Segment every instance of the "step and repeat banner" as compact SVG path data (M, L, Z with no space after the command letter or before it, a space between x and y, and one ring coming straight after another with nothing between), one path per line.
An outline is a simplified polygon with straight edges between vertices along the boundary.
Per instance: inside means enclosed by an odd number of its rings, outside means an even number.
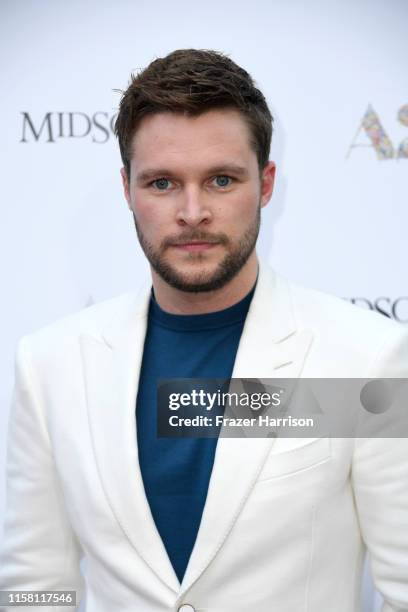
M300 283L338 296L408 326L407 228L408 224L408 40L406 34L408 7L407 0L313 0L309 2L272 0L191 3L186 0L143 3L135 0L103 1L4 0L0 1L2 110L1 115L1 262L2 282L0 424L0 520L4 511L4 469L6 430L13 380L14 351L18 338L56 319L104 299L136 288L148 271L121 188L119 150L112 130L122 88L126 88L131 73L177 48L206 48L225 52L251 73L267 98L276 122L271 154L277 165L277 181L273 198L264 210L258 252L281 273ZM381 602L366 577L365 611L377 609Z

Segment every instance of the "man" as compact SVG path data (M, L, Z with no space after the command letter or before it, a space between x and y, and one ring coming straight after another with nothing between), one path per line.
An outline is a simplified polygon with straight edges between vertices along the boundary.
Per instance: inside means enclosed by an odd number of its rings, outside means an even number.
M375 583L385 600L383 612L408 611L408 455L404 438L246 438L157 438L156 433L156 391L159 378L298 378L406 377L408 373L408 335L396 323L356 308L336 298L296 286L258 262L255 249L261 209L271 199L276 166L269 160L272 120L265 100L247 72L223 55L211 51L179 50L155 61L134 78L122 98L116 126L123 161L122 180L141 246L151 266L152 282L139 294L128 294L91 307L21 339L17 350L15 391L9 429L7 510L0 573L2 590L77 590L77 601L86 592L86 612L239 612L258 611L357 612L360 608L360 589L365 546L369 551ZM83 577L79 566L82 556L86 562Z

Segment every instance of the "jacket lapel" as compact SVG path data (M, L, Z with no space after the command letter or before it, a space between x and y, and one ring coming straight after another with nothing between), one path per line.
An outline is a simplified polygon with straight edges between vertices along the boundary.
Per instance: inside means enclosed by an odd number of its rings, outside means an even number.
M111 323L100 338L83 334L80 339L84 368L88 414L96 462L104 491L113 512L125 535L145 562L170 589L177 592L180 585L155 525L145 493L138 459L135 412L139 373L141 364L147 321L148 304L151 286L145 288L140 298L131 300L130 309L124 318L120 311L120 319Z
M149 282L138 297L130 299L125 313L121 310L100 336L84 334L80 337L88 412L95 457L104 491L113 512L125 535L138 553L164 584L181 596L193 585L215 556L238 516L261 470L274 441L272 438L246 438L242 439L219 437L207 498L198 534L181 587L155 525L146 496L138 460L135 411L139 375L146 329L150 287ZM299 376L312 339L310 331L297 331L287 283L264 265L260 265L257 287L249 310L236 357L233 378L295 378Z
M232 378L298 378L313 337L312 333L306 330L301 331L297 330L288 286L285 280L274 274L270 268L260 265L257 287L247 317L236 357ZM237 438L219 437L214 464L205 506L198 534L181 587L183 594L193 585L215 556L227 537L247 499L269 453L274 442L274 438Z

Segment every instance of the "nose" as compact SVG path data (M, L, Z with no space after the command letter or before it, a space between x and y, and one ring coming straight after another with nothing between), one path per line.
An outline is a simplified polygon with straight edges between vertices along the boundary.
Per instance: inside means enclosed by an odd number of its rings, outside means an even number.
M186 187L181 198L177 214L177 221L179 225L195 227L201 224L207 224L211 221L212 215L204 194L200 191L199 187L191 185L191 186Z

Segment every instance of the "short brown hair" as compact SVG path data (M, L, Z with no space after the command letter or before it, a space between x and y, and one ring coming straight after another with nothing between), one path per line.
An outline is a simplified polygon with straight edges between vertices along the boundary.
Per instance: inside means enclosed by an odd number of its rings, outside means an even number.
M251 144L257 156L260 172L264 168L269 158L273 119L263 94L256 88L253 80L249 74L224 54L211 50L181 49L174 51L163 58L156 59L136 75L132 74L129 86L122 94L115 126L115 133L118 138L121 155L126 173L130 177L131 145L133 136L142 118L147 115L166 111L179 112L193 117L215 108L235 108L240 111L248 123L252 137Z

